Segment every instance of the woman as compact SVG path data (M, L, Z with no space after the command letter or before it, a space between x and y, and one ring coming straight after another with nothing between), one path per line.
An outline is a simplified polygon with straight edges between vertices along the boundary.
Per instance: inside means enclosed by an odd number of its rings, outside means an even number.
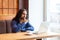
M11 25L12 23L12 32L16 33L14 32L19 32L22 31L20 32L32 31L34 30L33 26L28 22L27 17L27 13L26 9L20 9L17 13L17 14L13 19Z

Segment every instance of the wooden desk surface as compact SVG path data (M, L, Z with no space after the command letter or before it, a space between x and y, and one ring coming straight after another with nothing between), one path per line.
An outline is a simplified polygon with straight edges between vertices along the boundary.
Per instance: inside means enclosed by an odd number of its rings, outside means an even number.
M27 32L20 32L16 33L12 33L4 34L0 34L0 40L10 40L8 39L13 40L26 39L33 39L42 38L55 37L60 36L60 34L56 34L46 33L35 34L27 35L26 36Z

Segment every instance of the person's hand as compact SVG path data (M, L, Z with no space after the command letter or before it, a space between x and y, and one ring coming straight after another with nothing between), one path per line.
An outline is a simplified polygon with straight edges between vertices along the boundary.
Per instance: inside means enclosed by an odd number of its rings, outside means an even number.
M20 20L20 23L27 22L29 21L26 19L23 20Z
M28 21L26 18L23 22L26 24Z
M24 19L23 22L28 22L28 20L26 19Z

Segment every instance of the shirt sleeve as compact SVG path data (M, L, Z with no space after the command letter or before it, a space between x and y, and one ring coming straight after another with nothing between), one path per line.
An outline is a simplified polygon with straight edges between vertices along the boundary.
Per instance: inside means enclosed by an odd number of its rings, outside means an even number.
M16 21L12 21L11 24L12 28L12 32L19 32L20 30L20 28L18 26Z
M34 31L34 27L28 22L26 28L27 26L26 30L29 31L27 30L31 31Z

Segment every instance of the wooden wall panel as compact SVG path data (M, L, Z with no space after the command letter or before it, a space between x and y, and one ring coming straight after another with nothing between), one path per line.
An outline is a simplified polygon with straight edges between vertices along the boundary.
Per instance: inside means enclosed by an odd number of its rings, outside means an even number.
M0 8L2 8L2 0L0 0Z
M19 1L15 0L14 0L14 8L17 8L18 4L15 3Z
M0 15L0 20L12 20L13 18L14 17L16 16L14 15L8 15L10 16L6 15Z
M5 20L12 19L16 13L18 9L18 2L17 1L19 0L0 0L0 20Z
M3 9L3 15L8 15L8 9Z
M14 13L12 14L16 14L17 13L17 9L14 9Z
M14 9L9 9L9 15L13 15Z
M0 9L0 15L2 15L2 9Z
M9 8L13 8L14 4L13 2L16 0L9 0Z
M3 8L8 8L8 0L3 0Z

